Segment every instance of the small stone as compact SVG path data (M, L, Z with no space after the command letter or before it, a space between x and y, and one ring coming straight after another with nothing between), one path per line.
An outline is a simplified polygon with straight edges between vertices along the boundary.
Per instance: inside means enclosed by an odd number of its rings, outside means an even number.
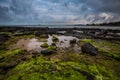
M53 51L51 50L45 50L41 51L41 54L45 55L49 55L53 54Z

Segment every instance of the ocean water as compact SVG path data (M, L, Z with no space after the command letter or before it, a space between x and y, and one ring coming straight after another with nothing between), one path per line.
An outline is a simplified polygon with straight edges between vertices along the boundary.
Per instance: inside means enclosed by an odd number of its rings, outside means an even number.
M45 25L35 26L32 25L28 26L23 26L26 27L41 27L45 28L43 27L54 28L94 28L103 29L107 29L120 30L120 26L71 26L59 25Z

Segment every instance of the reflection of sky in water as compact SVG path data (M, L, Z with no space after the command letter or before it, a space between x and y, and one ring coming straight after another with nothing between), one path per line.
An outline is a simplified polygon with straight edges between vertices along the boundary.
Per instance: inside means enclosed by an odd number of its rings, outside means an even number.
M44 42L38 42L38 40L34 38L33 39L32 38L28 44L27 49L29 51L38 51L38 52L43 49L39 46Z
M70 36L66 36L62 35L63 36L52 35L55 36L60 40L57 42L56 41L56 46L59 48L65 48L72 47L74 51L75 50L80 48L77 47L80 47L76 44L72 46L71 47L70 40L76 39L77 41L80 40L75 37ZM22 44L26 44L25 48L27 51L31 51L40 52L40 51L46 49L39 46L42 46L40 45L46 42L41 42L37 39L35 38L31 38L33 39L26 40L29 42L27 43L28 44L24 43L24 41L27 41L25 40L24 39ZM49 34L49 38L48 38L46 43L49 45L51 45L53 43L52 38L51 34L50 36ZM20 44L19 41L17 42ZM20 46L21 45L19 45L19 46Z

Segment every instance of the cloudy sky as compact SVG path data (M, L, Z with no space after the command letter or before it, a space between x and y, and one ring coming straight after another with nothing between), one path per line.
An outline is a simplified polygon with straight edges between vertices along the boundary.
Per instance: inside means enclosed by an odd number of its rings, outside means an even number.
M107 22L116 21L120 21L120 0L0 0L0 24L79 24L96 23Z

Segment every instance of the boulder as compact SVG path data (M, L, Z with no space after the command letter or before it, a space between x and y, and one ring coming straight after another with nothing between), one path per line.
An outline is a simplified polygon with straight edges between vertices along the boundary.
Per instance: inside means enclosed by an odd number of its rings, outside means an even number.
M70 44L76 43L78 41L75 39L71 40L70 39Z
M92 55L97 55L98 53L98 49L94 47L91 43L84 43L81 47L82 52L85 53Z
M46 43L42 43L44 44L41 44L42 49L43 48L47 48L49 45Z

